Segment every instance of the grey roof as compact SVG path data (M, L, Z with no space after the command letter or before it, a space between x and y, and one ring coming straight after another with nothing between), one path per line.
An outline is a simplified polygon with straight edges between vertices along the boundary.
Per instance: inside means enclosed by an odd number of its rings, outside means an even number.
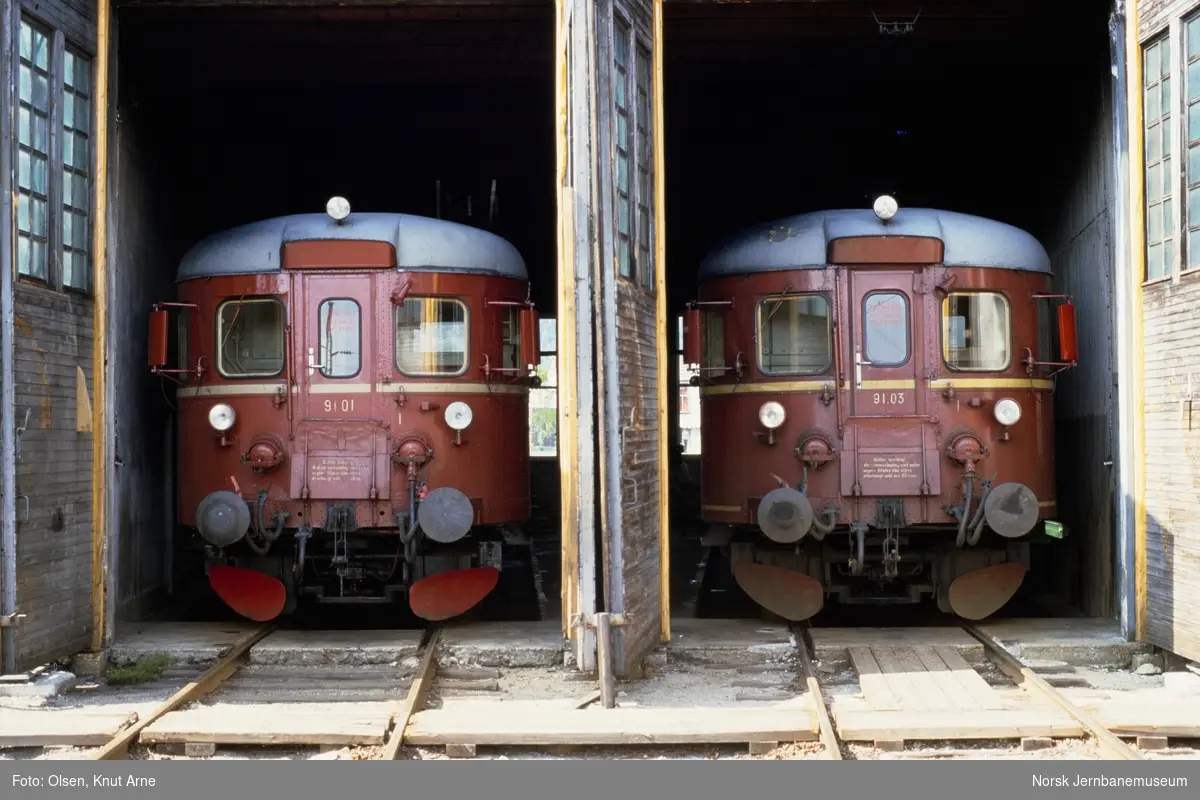
M526 280L526 265L518 251L506 240L489 232L454 222L406 214L353 212L339 225L326 214L316 213L287 216L258 221L213 234L194 245L181 260L177 280L226 275L279 272L282 245L289 242L329 239L384 241L392 243L396 250L397 268L418 271L450 271L486 273Z
M1051 268L1049 256L1040 243L1028 233L1005 223L957 212L920 208L900 208L891 221L884 223L869 209L831 210L808 213L757 225L739 232L715 246L701 262L700 275L706 277L788 269L822 268L827 265L828 244L838 238L872 236L906 236L939 238L944 244L943 265L1005 268L1049 272Z

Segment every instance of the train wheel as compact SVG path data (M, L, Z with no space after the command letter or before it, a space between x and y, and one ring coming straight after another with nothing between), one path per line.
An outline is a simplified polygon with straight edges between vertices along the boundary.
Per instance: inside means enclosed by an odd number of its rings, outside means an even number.
M947 591L947 601L953 613L960 617L971 620L983 619L995 613L1012 599L1022 584L1027 571L1026 566L1019 562L1007 562L977 569L961 575L952 582Z

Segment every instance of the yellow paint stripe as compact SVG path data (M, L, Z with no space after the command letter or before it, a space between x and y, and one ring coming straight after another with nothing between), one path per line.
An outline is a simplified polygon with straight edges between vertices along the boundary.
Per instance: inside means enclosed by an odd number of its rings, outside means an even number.
M1009 378L945 378L929 381L930 389L958 388L965 389L1032 389L1049 390L1054 388L1054 381L1046 379Z
M834 381L826 380L811 380L807 381L789 381L731 384L703 386L700 390L701 395L710 395L770 393L819 391L827 386L832 389L835 385Z
M702 510L705 511L732 513L740 513L743 509L739 506L706 505L702 505Z
M884 389L916 389L916 382L910 379L908 380L884 380L864 381L857 387L861 390ZM843 384L845 388L849 388L849 382Z
M310 394L368 394L373 389L378 393L433 394L509 394L516 395L529 393L528 387L515 385L494 385L483 383L440 383L398 384L377 384L373 387L368 383L359 382L342 384L320 384L310 387ZM273 395L287 388L285 383L246 383L242 384L224 384L194 387L181 387L176 390L177 398L253 396ZM293 387L292 394L300 394L300 387Z

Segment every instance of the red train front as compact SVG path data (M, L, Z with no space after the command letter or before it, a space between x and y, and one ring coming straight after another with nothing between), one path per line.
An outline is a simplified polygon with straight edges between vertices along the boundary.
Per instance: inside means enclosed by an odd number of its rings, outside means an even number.
M157 304L151 315L149 363L154 372L174 381L178 432L178 516L186 541L203 548L209 584L231 608L254 620L292 611L302 599L322 603L389 603L405 596L417 616L438 621L467 612L493 593L503 571L532 592L532 550L519 525L529 517L528 398L537 351L538 322L522 257L508 242L488 232L448 221L390 213L351 213L345 199L333 198L325 212L263 220L214 235L194 246L179 265L177 302Z
M990 615L1011 599L1027 574L1030 540L1062 531L1051 519L1055 506L1052 376L1075 362L1074 308L1067 298L1052 295L1049 257L1032 235L996 221L933 209L897 209L892 198L882 197L873 212L866 210L819 211L759 226L730 237L702 262L699 295L685 317L685 361L698 365L702 422L702 518L711 525L705 543L728 553L736 581L751 598L772 612L799 621L820 611L828 595L843 603L900 604L935 597L941 610L974 620Z

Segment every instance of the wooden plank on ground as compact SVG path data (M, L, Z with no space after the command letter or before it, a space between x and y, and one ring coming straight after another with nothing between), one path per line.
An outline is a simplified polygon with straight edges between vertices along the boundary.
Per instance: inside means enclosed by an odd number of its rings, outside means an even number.
M858 674L860 687L864 696L871 705L880 710L899 710L899 705L879 667L871 653L870 647L849 647L848 651L853 665Z
M379 745L384 743L394 703L352 704L318 705L310 708L282 707L278 704L262 705L212 705L169 713L142 731L140 741L146 744L189 743L209 743L233 745Z
M935 646L934 650L950 670L952 678L969 692L975 699L981 708L987 710L1000 710L1006 708L1002 699L991 687L962 657L955 649L949 647Z
M428 710L415 714L405 736L405 743L420 746L455 744L548 746L553 745L645 745L749 743L759 741L782 742L813 741L818 738L818 725L811 709L796 707L776 709L698 708L624 708L583 710L547 709L535 715L507 710L500 704L474 710Z
M839 735L845 741L902 740L1008 739L1038 736L1065 738L1082 736L1085 731L1083 726L1058 709L1033 710L964 711L834 711Z
M884 676L892 693L897 699L902 710L926 710L927 706L912 679L898 659L891 647L880 646L871 648L871 652Z
M913 651L931 676L935 680L954 708L962 710L978 710L982 708L976 698L953 676L952 672L932 646L913 646Z
M1158 705L1131 704L1120 700L1101 703L1093 712L1095 719L1112 733L1122 735L1143 735L1188 738L1200 738L1200 704Z
M918 694L925 708L932 710L951 710L956 708L932 674L927 670L922 661L911 647L893 646L892 651L897 661Z
M42 709L15 709L5 708L0 715L0 749L7 748L49 746L61 746L92 747L105 745L123 729L135 723L138 715L132 712L111 712L98 713L87 709L46 710Z

